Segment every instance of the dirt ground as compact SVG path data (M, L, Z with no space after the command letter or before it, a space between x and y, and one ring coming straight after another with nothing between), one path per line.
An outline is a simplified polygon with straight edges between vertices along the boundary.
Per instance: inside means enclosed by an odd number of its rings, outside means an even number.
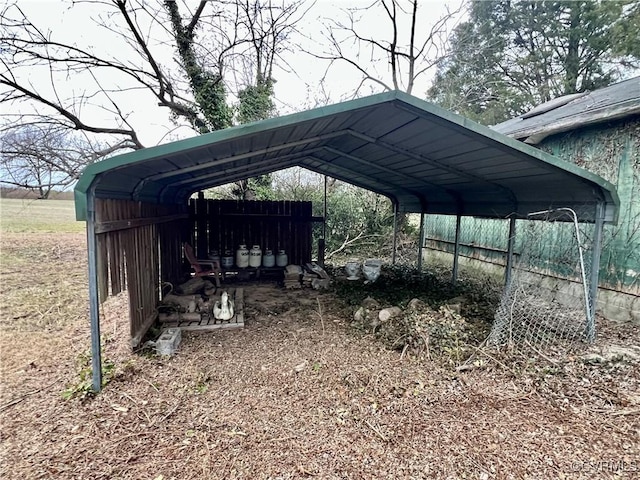
M185 333L178 353L173 358L129 353L126 297L113 298L105 305L102 326L106 357L115 364L115 376L97 398L64 400L62 393L79 382L79 361L88 350L89 340L84 234L78 233L8 233L1 235L2 268L0 274L0 373L2 380L0 396L0 479L109 479L296 478L402 478L543 479L640 478L640 376L638 363L624 359L599 363L571 357L561 364L534 363L516 368L506 365L459 372L434 360L387 350L371 336L351 329L348 313L331 294L312 291L286 291L271 283L246 285L245 329L212 333ZM601 324L598 348L610 343L640 345L637 327Z

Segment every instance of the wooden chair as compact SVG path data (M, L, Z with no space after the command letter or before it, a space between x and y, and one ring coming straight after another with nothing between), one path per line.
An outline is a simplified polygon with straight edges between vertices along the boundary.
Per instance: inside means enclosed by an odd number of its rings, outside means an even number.
M220 280L223 276L221 266L219 261L207 259L197 259L192 247L189 243L185 242L184 241L183 246L185 256L191 265L195 273L195 276L199 277L213 275L215 276L215 280L216 286L220 287Z

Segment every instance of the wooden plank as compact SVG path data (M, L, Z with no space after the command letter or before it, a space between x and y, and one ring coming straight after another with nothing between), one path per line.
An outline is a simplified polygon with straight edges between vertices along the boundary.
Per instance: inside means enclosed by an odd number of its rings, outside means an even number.
M175 220L187 218L189 214L173 214L175 215L170 215L146 218L131 218L118 220L104 221L96 224L96 234L100 234L119 230L123 230L141 227L143 226L168 222L175 221Z
M241 324L244 325L244 292L243 288L237 288L235 292L234 298L234 302L236 311L234 318L237 324Z
M199 195L196 201L197 224L196 227L196 242L194 246L197 258L207 258L208 254L207 247L208 243L207 236L207 221L206 212L207 200Z
M104 302L108 296L109 282L108 252L107 249L107 238L103 235L96 235L96 252L97 266L98 288L98 297L100 303Z
M148 330L154 323L157 316L155 312L146 318L141 327L136 335L131 338L131 345L133 349L140 345L142 339Z
M112 295L116 295L121 292L120 277L121 279L120 265L117 260L119 257L117 250L117 244L118 236L116 232L106 235L108 256L111 293Z
M270 249L276 254L281 249L286 251L291 261L299 263L310 260L313 247L311 243L313 222L323 223L325 218L313 215L311 202L271 201L235 201L206 199L208 229L208 239L207 252L216 248L222 255L227 248L234 253L240 244L245 244L249 249L253 245L259 245L263 251ZM200 230L198 223L201 219L201 210L198 206L190 215L194 225L194 238Z
M168 324L165 325L171 328L180 328L181 330L194 331L199 331L222 330L237 329L244 328L244 324L240 323L228 323L224 324L197 325Z

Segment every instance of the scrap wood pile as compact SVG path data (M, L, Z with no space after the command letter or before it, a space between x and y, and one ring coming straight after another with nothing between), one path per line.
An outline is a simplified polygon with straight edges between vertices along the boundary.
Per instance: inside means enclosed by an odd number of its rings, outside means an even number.
M199 320L203 317L214 318L221 321L229 321L234 315L235 302L233 293L229 295L226 290L219 289L209 280L199 277L195 277L174 288L170 283L166 282L163 286L171 288L164 296L158 306L159 318L161 322L180 320Z
M286 289L312 288L317 290L329 288L330 282L330 277L324 269L315 263L307 263L303 266L295 265L289 265L285 268L284 277L284 285Z

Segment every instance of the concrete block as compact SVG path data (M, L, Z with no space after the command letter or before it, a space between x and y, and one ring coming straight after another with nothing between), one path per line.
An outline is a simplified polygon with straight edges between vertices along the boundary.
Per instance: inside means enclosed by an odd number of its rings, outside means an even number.
M169 328L164 330L163 330L159 338L156 340L155 345L156 353L160 355L173 355L176 351L181 341L181 328Z

